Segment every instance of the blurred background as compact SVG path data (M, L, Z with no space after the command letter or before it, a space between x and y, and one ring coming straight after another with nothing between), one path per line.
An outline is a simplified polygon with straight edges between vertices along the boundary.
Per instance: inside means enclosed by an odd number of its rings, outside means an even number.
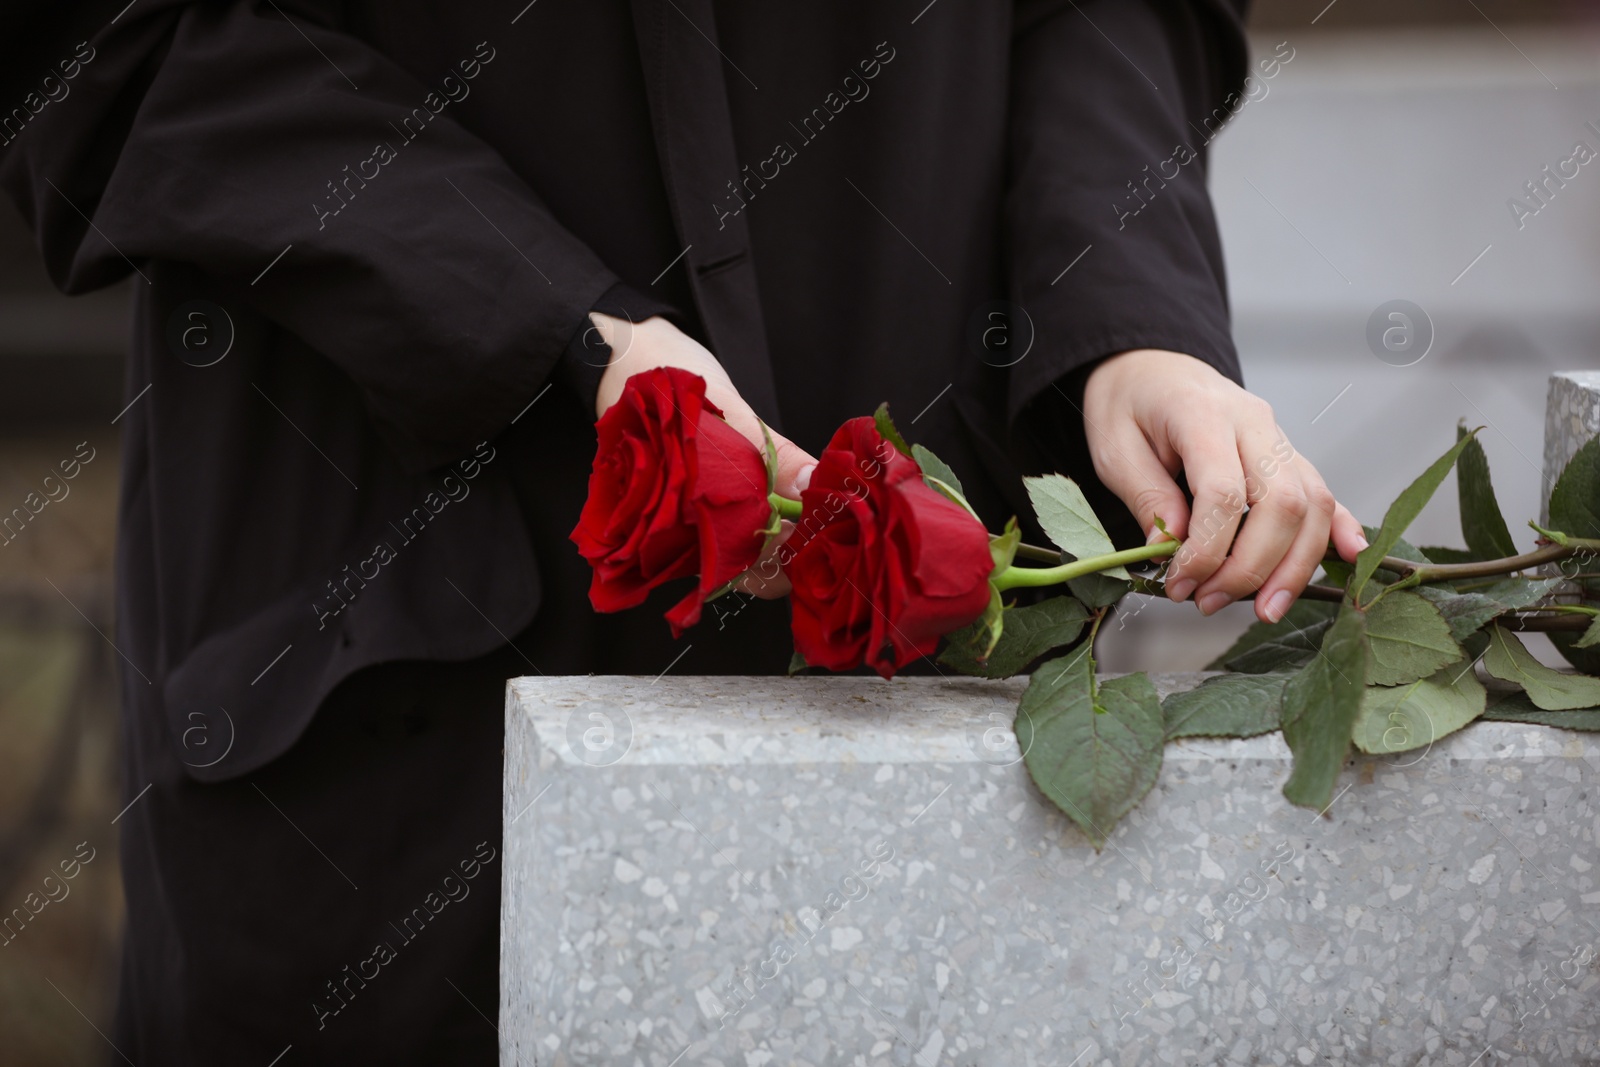
M1289 440L1318 467L1338 497L1365 524L1376 526L1394 497L1454 442L1457 420L1480 427L1502 509L1520 548L1533 547L1524 520L1540 518L1545 396L1551 371L1600 367L1600 159L1535 201L1525 187L1571 156L1578 141L1600 152L1600 4L1548 0L1492 3L1487 0L1259 0L1253 21L1255 56L1292 56L1249 94L1251 98L1213 144L1211 186L1224 239L1234 318L1247 386L1270 401ZM1205 665L1254 619L1251 605L1234 605L1211 619L1167 602L1132 600L1121 621L1104 632L1100 661L1106 670L1192 669ZM1406 536L1414 544L1462 545L1452 478ZM1404 352L1369 343L1369 322L1388 328L1395 300L1416 330ZM1554 663L1562 662L1541 636L1529 646ZM1513 197L1539 211L1513 214Z
M1552 370L1600 367L1600 160L1583 168L1519 223L1507 202L1534 203L1524 186L1571 155L1578 140L1600 150L1600 5L1567 0L1258 0L1253 18L1256 57L1288 56L1214 144L1212 187L1220 214L1247 383L1275 405L1281 425L1360 519L1375 525L1392 497L1453 441L1457 419L1481 427L1502 503L1511 516L1538 517L1546 379ZM119 445L128 292L124 287L68 300L51 288L20 218L0 204L0 514L10 513L61 460L94 453L64 498L50 503L0 550L0 919L21 907L63 860L94 853L63 898L49 903L13 937L0 932L0 1066L99 1064L115 1057L97 1030L109 1029L121 912L113 820L123 805L115 775L116 703L110 593ZM1103 636L1105 669L1198 669L1225 647L1253 616L1244 605L1202 622L1191 608L1135 599ZM1401 354L1368 345L1368 320L1397 299L1420 308L1414 343ZM1460 544L1450 485L1408 535L1418 543Z

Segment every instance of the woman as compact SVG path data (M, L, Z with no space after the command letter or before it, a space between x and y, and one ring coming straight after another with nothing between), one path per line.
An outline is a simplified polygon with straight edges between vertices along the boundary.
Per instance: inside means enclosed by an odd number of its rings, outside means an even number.
M780 490L792 496L834 426L887 400L910 432L957 468L987 522L1025 513L1020 474L1060 469L1128 508L1122 540L1163 521L1187 542L1167 589L1207 611L1253 593L1262 618L1280 617L1332 541L1348 559L1361 532L1237 378L1215 222L1204 190L1205 140L1238 101L1247 67L1239 13L1219 0L962 0L794 5L707 0L448 5L427 0L37 3L15 16L6 51L0 180L30 221L55 282L73 293L132 276L136 318L128 368L118 582L129 812L120 820L129 921L114 1045L131 1062L484 1063L494 1060L502 680L514 674L781 672L791 650L782 602L756 599L673 643L655 609L598 617L567 535L582 503L596 417L632 372L667 363L699 371L733 424L755 437L757 415L781 434Z

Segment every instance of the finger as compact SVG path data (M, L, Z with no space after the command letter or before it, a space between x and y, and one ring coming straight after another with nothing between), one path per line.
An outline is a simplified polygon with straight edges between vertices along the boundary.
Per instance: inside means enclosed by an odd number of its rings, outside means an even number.
M1342 559L1353 563L1357 555L1369 545L1362 524L1341 504L1335 507L1331 531L1331 537L1335 548Z
M1188 504L1180 487L1152 449L1142 433L1134 432L1112 437L1101 433L1094 449L1096 472L1102 483L1124 503L1151 540L1160 533L1155 524L1157 517L1165 524L1170 535L1180 539L1184 536L1189 517Z
M1292 546L1263 585L1254 603L1257 617L1266 622L1276 622L1282 619L1320 565L1326 553L1329 526L1333 521L1337 506L1331 493L1312 470L1309 475L1316 482L1306 488L1310 512Z
M1274 427L1272 432L1249 428L1238 435L1245 470L1271 472L1272 478L1254 477L1246 480L1246 493L1250 508L1222 566L1195 591L1195 603L1207 616L1246 596L1258 593L1300 536L1303 525L1313 525L1325 547L1334 502L1313 469L1298 459L1274 468L1265 465L1272 460L1271 449L1284 438ZM1311 575L1307 572L1292 593L1297 595ZM1311 508L1312 491L1318 492L1319 508Z
M1246 490L1238 439L1232 432L1219 433L1209 429L1193 440L1176 442L1194 499L1182 547L1177 553L1165 579L1168 596L1175 601L1183 601L1221 567L1232 544L1246 504Z
M817 464L814 457L781 435L772 432L772 439L776 449L775 491L781 496L792 499L798 499L802 491L809 486L810 477Z
M1259 617L1271 603L1280 617L1309 581L1325 553L1334 505L1332 495L1305 464L1284 473L1267 487L1267 497L1252 506L1227 562L1209 584L1195 595L1203 613L1213 613L1232 602L1255 593Z

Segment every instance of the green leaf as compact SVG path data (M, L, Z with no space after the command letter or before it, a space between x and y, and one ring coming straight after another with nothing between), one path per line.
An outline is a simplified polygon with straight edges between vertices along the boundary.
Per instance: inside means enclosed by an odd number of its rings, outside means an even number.
M1458 425L1458 444L1465 444L1457 461L1458 498L1462 531L1469 552L1477 559L1486 560L1515 556L1517 551L1504 519L1491 482L1487 456L1474 432Z
M1116 603L1132 589L1132 580L1122 580L1110 577L1109 572L1092 574L1069 580L1067 584L1072 596L1091 608L1100 608ZM1074 562L1078 558L1065 552L1063 562Z
M1438 609L1426 599L1406 591L1395 591L1373 603L1367 613L1366 628L1370 652L1367 683L1388 686L1412 683L1461 658L1462 649L1453 637L1448 624Z
M1556 651L1572 666L1582 673L1600 677L1600 649L1577 647L1577 642L1583 635L1573 632L1551 631L1547 635Z
M1470 662L1458 661L1431 675L1403 685L1367 687L1353 736L1354 744L1364 752L1375 754L1394 753L1422 747L1460 729L1481 715L1485 709L1486 691L1475 675Z
M1323 584L1333 585L1342 588L1346 587L1353 570L1353 566L1341 560L1324 560L1322 564L1323 572Z
M982 650L982 620L949 635L946 647L939 657L939 662L965 674L993 678L1011 677L1021 672L1038 657L1077 640L1089 615L1083 604L1070 597L1056 596L1030 606L1005 608L1000 638L985 662L977 657Z
M1552 711L1594 707L1600 704L1600 678L1577 674L1568 674L1543 665L1532 655L1515 635L1497 624L1490 632L1491 643L1484 657L1485 668L1491 676L1520 685L1537 708Z
M1537 724L1581 731L1600 731L1600 708L1590 708L1555 711L1539 710L1522 690L1491 691L1483 718L1490 720Z
M1077 560L1115 552L1114 546L1078 485L1070 479L1058 474L1051 474L1038 477L1027 477L1023 480L1041 527L1052 542ZM1131 578L1124 567L1115 567L1100 574L1125 581Z
M1257 622L1251 625L1229 649L1207 666L1208 670L1226 670L1256 674L1299 668L1314 656L1326 632L1338 614L1338 605L1320 601L1297 600L1278 623Z
M887 401L879 404L874 414L875 425L880 435L888 440L903 454L909 457L913 455L912 450L894 424L889 413Z
M1410 562L1422 564L1440 562L1429 555L1423 550L1411 544L1403 538L1396 538L1394 543L1386 555ZM1338 561L1333 563L1337 573L1344 575L1345 580L1338 583L1348 587L1348 577L1354 573L1355 566ZM1374 578L1387 584L1395 580L1399 575L1381 566L1375 572ZM1363 530L1370 544L1378 539L1382 532L1377 527L1363 526ZM1325 570L1328 564L1324 563Z
M1377 570L1383 557L1391 552L1406 529L1422 510L1450 470L1468 441L1473 439L1469 436L1461 439L1400 494L1387 511L1382 525L1375 538L1370 539L1369 547L1358 555L1350 589L1353 597L1359 600L1364 587Z
M1438 608L1450 628L1451 636L1460 641L1483 626L1496 616L1536 604L1555 590L1562 582L1561 578L1539 579L1507 578L1468 592L1458 592L1446 587L1434 585L1419 585L1411 591L1429 601Z
M1464 652L1464 661L1476 665L1489 645L1490 639L1489 634L1481 630L1467 636L1460 641Z
M990 655L1003 635L1005 620L1005 611L1000 591L991 584L990 589L991 595L983 613L973 625L977 628L974 647L978 658L985 659Z
M950 487L958 494L964 497L965 493L958 478L953 470L922 444L913 444L910 453L926 477L930 476ZM937 491L939 486L933 486Z
M1547 528L1529 520L1528 525L1544 538L1555 544L1562 545L1568 544L1571 536L1558 530Z
M1411 562L1420 563L1436 562L1421 549L1411 544L1402 537L1396 537L1391 547L1386 555ZM1370 543L1375 541L1382 535L1382 531L1378 528L1363 526L1364 531Z
M1034 672L1021 701L1015 723L1015 733L1031 776L1042 792L1084 831L1098 851L1115 825L1154 785L1162 763L1163 721L1160 701L1146 674L1122 676L1096 685L1093 659L1088 646L1049 661Z
M1286 681L1292 676L1288 671L1264 674L1226 674L1208 679L1196 688L1168 696L1162 704L1166 739L1195 736L1218 737L1251 737L1278 729L1280 725L1282 692Z
M1284 738L1294 755L1292 772L1282 789L1289 802L1321 811L1331 804L1333 789L1349 751L1355 723L1361 710L1368 657L1363 613L1346 605L1323 637L1319 654L1285 683L1282 710Z
M990 537L990 549L993 562L993 574L998 574L1011 566L1021 539L1021 534L1016 518L1012 517L1007 523L1002 534Z
M1590 440L1581 447L1563 469L1552 490L1549 505L1549 526L1568 535L1583 538L1600 538L1600 436Z
M1589 648L1600 642L1600 615L1596 615L1587 629L1574 643L1575 648Z
M807 668L809 665L799 651L795 650L792 654L788 667L787 672L791 676Z

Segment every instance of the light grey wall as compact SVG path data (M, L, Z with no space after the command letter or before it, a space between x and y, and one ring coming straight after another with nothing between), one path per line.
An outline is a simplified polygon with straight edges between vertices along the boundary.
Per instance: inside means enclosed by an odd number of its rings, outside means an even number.
M1268 57L1285 39L1295 53L1213 143L1212 188L1223 232L1239 343L1249 386L1274 404L1281 426L1359 519L1376 526L1392 498L1453 441L1457 418L1479 426L1514 537L1526 548L1533 535L1522 522L1539 514L1545 381L1552 370L1600 367L1600 158L1588 164L1519 229L1506 201L1584 142L1599 153L1600 87L1600 39L1509 26L1510 39L1486 24L1483 29L1333 33L1309 27L1257 39L1255 53ZM1248 608L1229 609L1237 625L1204 624L1192 610L1153 606L1105 641L1102 658L1109 669L1196 667L1251 619ZM1366 340L1367 319L1380 304L1407 299L1427 312L1436 334L1422 361L1400 368L1375 357ZM1452 480L1408 535L1416 543L1460 544Z

